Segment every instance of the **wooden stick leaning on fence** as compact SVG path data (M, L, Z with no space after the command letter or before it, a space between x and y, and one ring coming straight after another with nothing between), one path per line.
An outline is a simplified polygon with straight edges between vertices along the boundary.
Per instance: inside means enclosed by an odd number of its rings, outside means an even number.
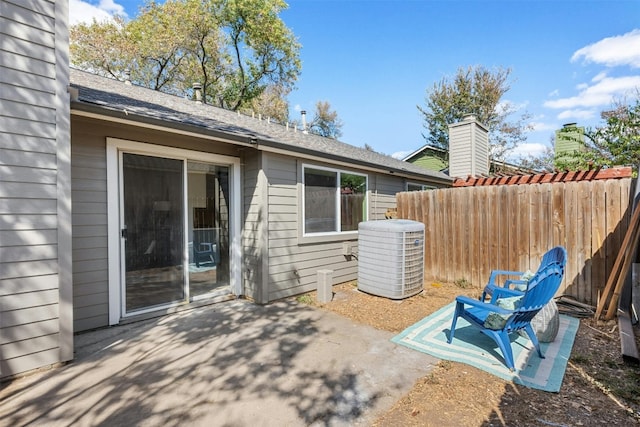
M623 284L632 262L631 258L633 254L633 250L637 245L640 234L640 208L637 208L633 213L631 220L612 270L604 290L598 303L594 318L598 320L601 316L604 307L607 306L607 310L605 320L609 320L613 318L617 308L617 301Z
M623 269L618 277L614 292L612 296L606 311L605 320L611 320L617 312L619 299L629 271L633 262L634 250L637 247L640 236L640 226L637 225L628 248L625 252L625 261L623 265Z

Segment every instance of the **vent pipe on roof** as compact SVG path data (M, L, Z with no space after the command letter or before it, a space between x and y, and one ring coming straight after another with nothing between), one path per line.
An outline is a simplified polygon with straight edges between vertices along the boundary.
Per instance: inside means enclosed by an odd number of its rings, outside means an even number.
M303 110L301 112L302 125L302 129L303 133L307 134L306 117L306 112L307 111Z
M125 79L124 83L127 85L132 85L131 80L131 74L130 69L125 69L124 72L124 79Z
M195 102L198 104L202 104L202 85L199 83L194 83L193 86L193 88L195 96Z

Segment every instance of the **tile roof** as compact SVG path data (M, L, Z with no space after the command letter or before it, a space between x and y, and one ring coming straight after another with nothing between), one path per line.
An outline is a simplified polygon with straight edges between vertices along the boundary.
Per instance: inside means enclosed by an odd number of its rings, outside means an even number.
M506 185L538 184L545 183L570 182L587 181L607 179L615 179L632 177L632 167L615 167L604 169L595 169L584 171L569 171L528 175L520 175L489 177L469 177L466 179L457 179L453 182L454 187L475 186Z
M186 128L194 132L209 133L235 141L242 144L257 142L257 148L264 146L283 149L292 153L297 152L350 163L356 165L373 167L423 180L438 181L444 184L451 184L452 178L440 172L426 170L418 166L381 154L357 147L332 139L310 134L281 125L205 104L200 104L188 99L137 86L129 85L116 80L77 70L71 69L71 87L78 90L78 100L72 100L72 110L82 110L95 111L101 114L137 121L149 121L169 127Z

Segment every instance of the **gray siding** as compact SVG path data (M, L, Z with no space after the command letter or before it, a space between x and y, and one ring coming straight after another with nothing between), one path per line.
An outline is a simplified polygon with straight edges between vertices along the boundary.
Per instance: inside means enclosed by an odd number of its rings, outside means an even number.
M385 219L385 215L388 210L396 208L396 194L405 190L405 182L401 179L389 175L371 174L369 178L369 220L381 220Z
M317 270L328 269L333 271L333 285L357 279L357 260L353 257L349 259L343 255L343 241L352 241L353 249L357 251L357 238L337 236L330 241L314 243L301 242L299 238L301 215L299 208L302 180L299 175L299 163L296 158L269 154L263 166L268 180L268 296L270 301L317 289ZM396 193L404 190L404 182L401 178L355 170L352 171L368 175L369 193L369 220L383 219L387 210L396 207ZM332 167L330 164L318 165ZM346 170L342 166L336 169ZM316 164L312 162L304 162L308 164Z
M452 177L466 178L468 176L476 176L487 175L489 172L489 160L488 131L472 117L467 117L461 122L453 124L449 126L449 172Z
M81 331L108 325L108 257L107 234L107 185L105 137L86 132L82 126L74 126L73 135L71 176L72 180L73 270L74 331Z
M71 175L72 202L73 272L74 331L78 332L109 325L108 240L106 146L107 137L111 137L201 151L210 151L225 155L237 155L237 151L230 149L227 145L159 131L154 131L89 119L74 115L72 128ZM254 268L255 262L248 253L244 261L251 277L244 283L253 283ZM247 180L251 182L252 167L245 176L245 187ZM229 216L223 213L222 220L227 221ZM251 223L253 217L249 217L249 227L255 227ZM255 160L250 159L246 161L251 165ZM248 238L243 235L243 246ZM255 210L249 209L253 215Z
M73 355L73 342L71 322L70 280L69 183L69 107L67 94L68 70L67 2L15 0L11 1L0 0L0 124L0 378L70 359Z
M471 134L468 127L464 126L451 126L449 129L449 165L450 175L453 177L465 177L471 173L472 169L472 154L471 145L472 143Z

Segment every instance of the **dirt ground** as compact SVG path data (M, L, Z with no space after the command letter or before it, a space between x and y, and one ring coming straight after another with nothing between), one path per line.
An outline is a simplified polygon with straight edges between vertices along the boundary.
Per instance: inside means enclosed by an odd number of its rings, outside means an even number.
M617 322L599 324L588 318L581 321L560 393L552 393L531 389L500 379L473 367L457 362L441 361L431 374L419 380L410 392L376 422L374 426L553 426L640 425L640 367L624 363L621 356ZM456 295L464 294L477 297L479 289L463 289L453 284L427 283L423 292L410 298L395 301L359 292L355 282L335 286L333 300L325 304L317 304L314 293L297 298L302 302L315 305L376 328L393 332L399 332L452 301Z

